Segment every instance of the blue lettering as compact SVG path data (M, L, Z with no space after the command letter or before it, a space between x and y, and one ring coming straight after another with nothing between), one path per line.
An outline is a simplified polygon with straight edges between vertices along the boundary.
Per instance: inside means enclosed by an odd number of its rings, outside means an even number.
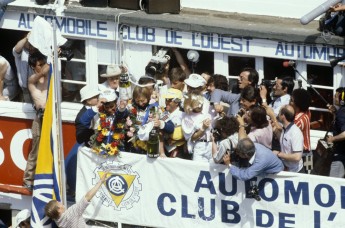
M327 48L326 47L322 47L320 51L317 47L314 47L313 50L314 55L314 59L319 58L317 59L322 59L326 60L328 56L327 52Z
M330 207L334 205L335 199L335 192L333 188L329 185L325 184L320 184L318 185L317 185L314 192L314 196L316 203L323 207ZM327 196L329 197L328 202L324 203L322 201L321 197L321 193L322 189L326 189L327 190L327 194L322 194L323 196Z
M173 31L166 30L165 32L166 34L166 43L168 43L172 44L173 42Z
M75 33L75 20L72 18L68 18L67 21L67 32L70 33Z
M181 39L182 39L182 35L178 35L177 31L175 31L174 34L174 43L177 44L182 45L182 42L178 40Z
M153 42L155 42L155 28L147 28L146 31L146 35L147 33L146 37L146 41Z
M341 209L345 209L345 187L343 186L341 186L340 189L340 193L341 201L340 199L341 203Z
M244 38L246 41L246 52L249 52L250 44L250 40L252 40L252 38Z
M258 187L260 191L260 195L262 199L268 202L270 202L275 201L278 197L279 192L279 188L277 182L273 179L267 178L260 180ZM272 188L272 194L270 197L266 195L266 193L264 190L269 186L265 184L270 184L272 185L271 190Z
M221 200L221 208L222 214L221 218L222 222L227 223L231 223L236 224L240 222L241 221L241 217L239 213L238 212L239 210L239 206L237 202L231 201ZM229 215L232 215L233 218L231 219L230 220ZM230 210L228 206L232 206L232 208Z
M200 47L200 44L197 44L196 41L196 36L199 36L197 35L193 32L192 35L192 46L199 47Z
M227 37L222 37L221 40L221 49L224 50L230 50L230 46L229 48L227 47L226 46L226 45L230 45L231 43L225 40L227 40Z
M84 27L88 25L85 25L84 22L86 21L78 19L76 21L76 28L77 34L81 34L81 35L85 34L85 30Z
M232 188L231 191L227 191L226 186L226 178L225 173L219 173L219 189L220 193L221 193L226 196L232 196L236 194L237 190L237 181L232 175L232 185L231 183Z
M24 14L22 13L21 12L18 24L18 28L21 28L23 26L25 28L27 28L27 26Z
M210 48L210 38L209 34L201 33L201 47L204 48Z
M195 215L189 214L188 211L188 200L187 196L183 195L181 196L182 200L182 217L185 218L190 218L195 219Z
M321 215L320 211L314 211L314 228L319 228L321 227L321 223L320 218L321 217L320 213Z
M66 30L66 18L62 18L62 19L59 24L59 20L56 20L56 24L60 31L62 31L62 29L64 29L64 33L68 32Z
M204 198L199 198L198 200L198 204L200 208L198 211L199 217L204 220L206 221L210 221L214 219L215 217L215 199L211 199L210 201L210 205L211 211L209 216L207 217L205 214L205 209L204 211L205 205Z
M309 200L308 183L306 182L299 182L297 187L297 191L294 187L294 182L292 181L285 181L285 193L286 191L285 198L285 202L288 203L290 202L289 194L289 192L291 196L294 204L298 204L299 199L302 192L302 204L305 205L309 205Z
M216 193L215 188L213 184L210 172L204 171L200 171L198 179L195 187L194 192L199 192L200 190L200 188L205 188L209 189L210 193L215 195ZM202 183L203 181L204 178L206 182L207 183Z
M281 42L278 42L276 49L275 55L280 55L285 56L284 51L284 50L283 46Z
M280 213L279 214L279 228L288 228L288 226L286 225L290 224L294 225L295 223L295 221L291 220L287 220L287 218L295 218L295 215L294 214ZM295 227L297 226L291 226L291 228Z
M294 55L294 44L291 44L290 46L287 44L285 44L285 56L293 57ZM290 49L290 53L289 51Z
M256 210L256 226L259 227L272 227L274 220L273 214L270 212L265 210L261 210L260 209ZM267 217L267 222L265 223L263 222L265 214Z
M231 48L231 50L236 51L243 51L242 43L240 42L236 42L237 38L231 38L231 43L235 46ZM239 41L242 41L242 39L239 39Z
M160 195L157 200L157 205L158 209L162 215L169 216L171 216L175 214L176 212L176 210L172 208L171 207L170 211L165 210L164 205L164 199L167 198L170 200L170 203L175 203L176 201L175 197L171 194L167 193L164 193Z
M104 34L101 33L104 31L106 32L107 30L107 26L106 28L107 22L97 21L97 25L96 23L97 29L97 36L102 37L107 37L106 33ZM91 20L90 22L90 35L91 33Z
M210 38L211 40L211 48L214 49L220 49L221 38L218 34L216 39L213 34L212 34Z
M145 30L147 28L143 27L142 27L137 26L136 29L136 40L143 41L145 41L145 33L146 35ZM140 30L141 27L141 31Z
M303 49L303 58L307 59L311 59L312 57L312 50L311 52L312 47L309 47L309 52L308 50L308 47L306 46L304 46ZM309 54L311 55L307 55L307 50Z

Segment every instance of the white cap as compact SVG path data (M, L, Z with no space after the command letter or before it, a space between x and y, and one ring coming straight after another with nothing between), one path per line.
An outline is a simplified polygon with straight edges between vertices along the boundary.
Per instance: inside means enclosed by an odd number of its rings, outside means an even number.
M191 87L196 88L203 86L206 84L206 80L200 75L198 74L194 74L194 73L189 75L188 79L186 79L184 80L185 84L186 84Z
M15 218L14 225L13 227L17 228L18 226L19 228L19 224L24 221L30 217L30 211L28 209L24 209L22 210L17 214Z
M117 94L116 96L115 90L111 89L113 90L105 90L100 93L100 98L104 98L108 101L106 102L111 102L116 100L117 98Z
M93 97L100 94L100 93L97 88L92 87L94 86L87 85L83 87L80 91L81 98L81 102L83 102L83 101Z

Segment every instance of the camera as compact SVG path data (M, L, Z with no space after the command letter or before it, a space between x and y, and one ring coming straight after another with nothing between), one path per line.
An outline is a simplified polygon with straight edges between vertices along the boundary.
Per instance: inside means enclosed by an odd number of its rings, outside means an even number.
M165 69L165 67L169 61L170 60L170 56L168 54L168 49L164 48L161 48L151 59L147 66L145 68L145 74L154 78L155 78L156 73L163 73Z
M259 190L257 185L256 184L252 184L251 182L249 189L247 193L248 197L249 198L253 198L258 201L262 200L261 199L261 198L259 194Z
M69 40L68 41L64 43L64 44L60 46L60 50L59 57L62 58L60 57L64 57L68 60L66 61L70 61L74 56L74 54L72 50L71 51L72 44L73 46L73 41Z
M244 109L240 109L237 114L238 116L243 117L245 115L246 111Z
M62 50L62 48L60 54L59 52L59 57L64 57L68 60L66 61L70 61L74 56L74 52L73 54L72 50Z
M273 87L276 83L276 82L277 81L273 80L262 79L261 85L263 85L268 89L272 89Z
M212 129L211 132L215 142L221 141L222 139L221 135L218 129Z

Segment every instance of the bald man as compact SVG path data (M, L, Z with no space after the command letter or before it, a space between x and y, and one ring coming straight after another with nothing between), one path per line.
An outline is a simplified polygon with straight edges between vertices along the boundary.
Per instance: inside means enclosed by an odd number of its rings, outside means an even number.
M295 113L294 108L290 105L285 105L281 107L278 116L278 121L282 124L283 128L280 134L280 139L281 151L274 150L273 152L283 161L285 167L285 171L296 172L301 173L305 173L305 169L304 169L302 157L303 145L303 135L301 131L294 123L294 119Z

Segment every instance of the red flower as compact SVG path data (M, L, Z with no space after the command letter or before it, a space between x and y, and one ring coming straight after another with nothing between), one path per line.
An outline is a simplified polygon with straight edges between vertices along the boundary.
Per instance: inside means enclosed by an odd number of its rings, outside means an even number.
M102 121L101 122L101 127L104 128L106 127L106 123Z
M98 134L97 139L95 139L99 142L102 142L104 137L102 134Z
M113 147L117 147L118 146L118 142L115 141L111 143L112 148Z
M125 137L126 136L122 133L121 135L120 133L120 139L122 139L122 141Z
M133 107L131 111L133 115L137 115L137 110L134 108Z

